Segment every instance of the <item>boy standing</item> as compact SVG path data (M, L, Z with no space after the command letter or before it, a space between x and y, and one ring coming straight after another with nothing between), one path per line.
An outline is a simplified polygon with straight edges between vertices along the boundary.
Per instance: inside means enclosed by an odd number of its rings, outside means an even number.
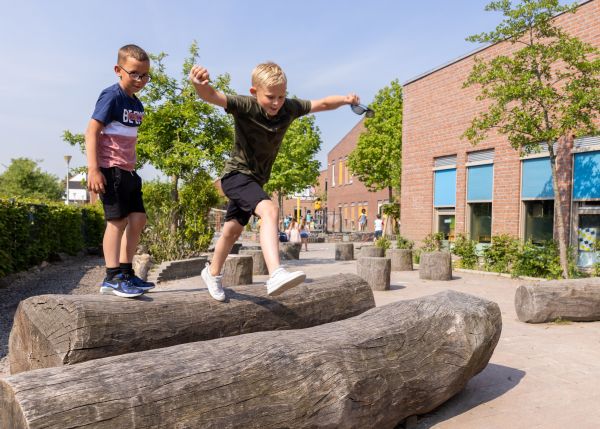
M207 265L202 272L202 277L212 297L220 301L225 300L220 274L226 258L235 242L239 237L253 212L262 219L260 242L270 277L266 284L269 295L277 295L303 282L306 276L302 271L290 272L280 265L278 239L278 209L262 188L269 178L272 167L285 134L292 121L301 116L311 113L335 109L346 104L359 104L359 97L354 94L343 96L335 95L312 101L286 98L287 80L283 70L275 63L270 62L257 65L252 74L251 96L238 96L226 95L214 89L209 83L209 74L206 68L199 66L192 67L190 77L200 99L223 108L235 118L235 142L231 157L227 162L221 181L223 191L229 200L223 231L216 245L212 263Z
M146 52L136 45L126 45L119 49L117 65L114 66L114 71L119 78L119 82L103 90L99 97L85 135L88 170L88 189L99 194L102 201L107 224L103 240L103 249L106 265L106 276L100 288L100 293L113 293L118 296L130 298L139 296L146 291L154 288L154 284L142 280L136 276L132 267L132 262L141 234L146 222L146 216L142 198L141 179L135 171L137 131L142 121L144 108L135 93L141 90L149 81L150 60Z

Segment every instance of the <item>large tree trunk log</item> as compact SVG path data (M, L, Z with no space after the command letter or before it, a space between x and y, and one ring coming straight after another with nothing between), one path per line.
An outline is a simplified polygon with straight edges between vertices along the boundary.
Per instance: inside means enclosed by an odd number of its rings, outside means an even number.
M531 323L541 323L553 321L559 319L574 321L600 321L600 278L588 278L590 279L563 280L550 281L536 284L519 286L515 295L515 308L520 321Z
M117 356L67 367L42 369L0 379L0 424L11 429L29 428L62 429L66 427L123 428L235 428L393 428L406 417L429 412L463 389L467 382L487 365L501 333L501 314L497 304L470 295L446 290L435 295L393 303L346 320L301 330L263 332L205 342L198 342L131 354L124 358Z
M223 286L227 287L252 284L253 280L252 273L253 275L253 261L252 256L235 254L230 254L225 261L223 268L223 275L222 282Z
M349 260L354 260L354 243L335 243L335 260L340 260L344 261Z
M435 280L452 280L452 269L451 256L450 252L438 251L433 252L424 252L421 254L419 266L419 275L420 279Z
M22 301L17 309L9 341L9 362L11 374L33 369L72 364L103 357L252 332L280 329L298 329L339 320L362 313L375 305L371 290L367 283L358 276L350 274L337 274L305 283L275 298L269 297L262 286L241 286L226 290L228 302L219 304L204 290L157 292L141 299L126 299L104 295L42 295Z
M390 288L391 261L387 258L375 257L360 257L357 262L357 273L361 278L365 279L371 288L372 290L381 291L389 290Z
M378 247L374 246L362 246L360 250L360 257L384 257L385 255L385 249L383 248Z
M412 250L408 249L388 249L387 254L391 261L391 271L413 271Z
M268 270L262 250L260 248L256 249L250 249L242 248L240 251L240 255L244 255L251 256L253 261L253 269L252 273L256 275L265 275L269 274Z

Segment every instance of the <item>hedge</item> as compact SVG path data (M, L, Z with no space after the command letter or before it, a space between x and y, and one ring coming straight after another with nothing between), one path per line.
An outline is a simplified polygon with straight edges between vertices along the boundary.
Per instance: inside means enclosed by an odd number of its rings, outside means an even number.
M0 277L8 274L25 270L40 263L55 254L62 253L73 255L82 250L89 248L95 248L100 247L105 227L105 223L102 211L98 206L87 206L67 205L59 203L35 203L23 201L0 199Z

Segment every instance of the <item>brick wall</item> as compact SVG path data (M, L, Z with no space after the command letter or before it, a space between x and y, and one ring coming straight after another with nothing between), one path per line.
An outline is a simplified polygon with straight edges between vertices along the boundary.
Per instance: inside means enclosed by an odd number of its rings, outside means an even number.
M462 86L473 66L474 55L469 55L405 85L403 90L404 100L403 125L403 164L401 206L401 233L412 240L419 240L434 230L433 187L433 161L435 157L457 154L456 222L455 231L465 233L467 220L466 187L466 162L467 152L495 147L492 230L493 235L505 233L515 236L520 236L520 161L517 151L512 148L504 137L490 133L486 140L474 147L461 136L477 113L485 109L485 104L475 100L479 90L473 86L463 90ZM557 23L570 34L600 48L600 0L594 0L582 5L576 14L564 14L557 17ZM571 156L568 150L560 154L559 164L564 168L559 192L566 197L565 206L567 213L570 206ZM485 59L508 54L514 48L508 43L500 43L477 52L477 56Z

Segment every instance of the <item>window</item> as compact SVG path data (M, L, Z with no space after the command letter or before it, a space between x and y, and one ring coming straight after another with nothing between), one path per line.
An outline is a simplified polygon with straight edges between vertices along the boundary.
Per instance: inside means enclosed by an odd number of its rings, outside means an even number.
M491 231L492 209L492 203L474 203L469 205L470 207L470 236L472 240L482 243L491 243Z
M454 207L456 202L456 168L440 170L434 171L434 207Z
M573 200L600 200L600 151L576 153L574 157L574 172L573 195Z
M339 162L339 173L338 171L339 177L339 184L340 186L344 184L344 172L343 165L343 161L340 157Z
M444 234L444 240L454 241L455 235L455 214L454 209L436 209L436 232L440 232Z
M331 186L334 187L336 186L335 175L335 161L332 161L331 166Z
M536 244L540 244L545 241L553 240L554 201L555 200L539 200L537 201L524 201L525 209L525 241L530 240Z

